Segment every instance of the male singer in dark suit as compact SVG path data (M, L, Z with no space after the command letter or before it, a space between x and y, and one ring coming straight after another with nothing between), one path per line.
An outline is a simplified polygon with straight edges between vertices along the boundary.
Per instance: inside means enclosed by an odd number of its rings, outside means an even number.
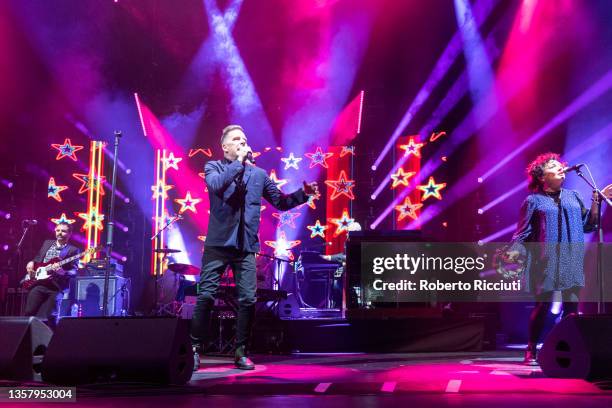
M52 268L55 273L53 277L47 280L42 281L31 288L27 297L26 306L24 314L27 316L36 316L46 320L49 326L54 329L58 321L59 311L64 292L69 286L70 278L76 275L77 271L77 262L76 261L65 264L61 267ZM27 264L26 269L29 274L34 273L34 262L38 263L47 262L54 258L64 259L71 256L75 255L80 251L74 246L69 244L68 241L72 232L72 226L67 223L61 222L56 225L55 232L56 240L45 240L35 258Z
M219 287L220 279L228 264L233 270L238 292L238 302L239 306L237 319L235 365L238 369L254 369L254 365L246 355L246 350L254 317L256 297L256 271L255 254L260 250L258 234L262 196L279 210L286 211L306 202L309 196L318 194L317 182L304 183L302 188L290 194L283 194L263 169L256 167L243 128L237 125L230 125L223 130L221 140L224 156L222 160L208 162L205 166L205 178L209 193L210 215L199 283L197 301L192 318L192 336L196 369L199 364L199 351L209 326L211 309Z

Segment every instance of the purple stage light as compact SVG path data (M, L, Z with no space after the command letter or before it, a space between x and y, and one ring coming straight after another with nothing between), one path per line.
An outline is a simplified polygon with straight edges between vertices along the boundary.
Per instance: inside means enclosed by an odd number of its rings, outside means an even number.
M486 237L478 241L479 245L490 242L493 242L497 239L507 235L513 233L516 229L517 224L515 223Z
M378 167L384 158L394 146L395 142L401 135L414 117L425 103L433 91L447 74L450 68L462 51L462 39L459 33L456 33L446 47L429 76L404 115L385 146L374 163L373 167ZM496 4L497 0L481 0L474 5L475 12L479 23L483 22Z
M596 82L586 90L563 110L556 115L547 123L526 139L526 141L519 146L515 147L501 160L488 171L480 177L485 180L503 167L530 146L550 132L552 130L611 89L612 89L612 70L609 70Z
M4 251L8 251L9 250L9 246L8 244L4 244L2 247L2 248Z
M496 198L484 206L479 210L479 214L482 214L498 204L504 201L519 191L524 191L527 186L527 182L525 181L517 185L513 188L509 190L505 193Z
M0 179L0 183L7 187L7 188L11 189L14 185L15 184L11 181L6 179L1 178L3 179Z
M120 222L115 220L114 223L114 224L124 232L128 232L129 230L129 228L127 226Z

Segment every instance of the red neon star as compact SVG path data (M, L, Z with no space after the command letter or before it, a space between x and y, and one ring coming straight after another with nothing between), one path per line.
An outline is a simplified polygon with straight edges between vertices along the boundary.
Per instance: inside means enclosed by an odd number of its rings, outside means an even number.
M60 195L60 192L65 190L69 188L68 187L63 185L57 185L56 186L54 177L49 178L48 187L48 198L52 198L59 202L62 202L62 199Z
M318 219L317 219L315 224L313 225L308 225L306 228L310 230L311 232L310 238L315 238L313 237L319 236L324 239L325 239L325 231L330 227L327 225L322 225Z
M79 217L86 221L82 227L82 230L85 231L92 227L99 231L103 231L103 225L102 223L104 219L104 214L99 214L96 207L92 207L88 213L77 213L78 217Z
M420 209L424 204L412 204L410 198L411 197L406 197L403 203L400 205L395 206L395 208L399 213L397 221L402 221L405 217L409 217L416 221L418 216L416 210Z
M281 187L288 183L288 180L286 179L279 179L277 175L275 169L271 170L269 177L276 185L279 189L283 188Z
M334 189L334 192L332 193L331 200L336 199L339 195L344 195L351 200L355 198L352 190L355 186L355 181L347 179L347 176L344 170L341 170L338 180L326 180L325 184Z
M347 209L344 209L340 218L331 218L327 221L336 225L337 227L335 233L334 231L334 236L337 236L344 232L348 232L350 226L355 220L350 217Z
M299 240L287 241L286 235L284 231L281 231L279 238L275 241L265 241L265 244L273 248L275 256L280 257L287 256L289 260L293 260L294 258L293 254L290 249L296 247L302 242Z
M428 198L432 196L439 200L443 199L439 191L446 187L446 183L436 184L434 178L430 176L427 185L418 185L417 188L423 191L422 201L424 201Z
M161 196L163 200L168 198L167 190L168 191L174 187L173 185L165 185L162 180L158 180L158 181L157 185L155 185L151 186L151 190L153 191L153 199L156 199Z
M311 161L309 168L313 168L316 165L320 165L325 168L328 168L328 163L327 165L326 159L332 157L334 153L323 153L321 147L317 147L316 151L313 153L305 153L304 155L310 159Z
M187 191L185 198L181 199L175 199L174 201L180 204L181 206L179 213L180 214L188 210L194 212L192 213L197 213L197 210L195 206L203 200L200 198L192 198L190 191Z
M75 219L71 219L67 218L66 214L64 213L63 212L59 218L51 218L50 220L55 224L65 223L72 224L77 221Z
M405 150L404 157L408 156L412 154L417 157L421 157L420 149L424 146L424 143L414 143L414 139L415 138L411 137L408 144L400 145L400 149Z
M91 181L89 174L83 174L73 173L73 177L82 182L82 184L78 192L80 195L90 190L92 186L92 181L94 188L98 189L100 195L105 195L103 185L107 177L103 176L96 177Z
M310 208L315 209L316 209L316 205L315 200L319 200L321 196L320 192L315 195L313 195L309 196L308 201L304 204L301 205L308 205Z
M162 161L164 164L164 169L166 170L170 168L172 168L176 170L178 170L178 163L183 159L179 157L175 157L173 152L170 152L168 156L167 157L162 159Z
M393 189L400 185L408 186L409 184L409 179L415 175L417 173L413 172L404 172L403 168L399 167L397 172L393 174L390 176L393 181L391 188Z
M77 161L76 152L82 150L85 146L76 145L72 145L71 141L68 137L64 140L64 144L51 144L52 147L58 150L58 155L56 156L56 160L59 160L65 157L70 157L73 161Z
M298 212L284 211L286 212L278 213L273 213L272 216L280 220L279 221L278 227L280 227L284 225L287 225L292 228L296 228L295 221L295 219L301 215L302 214Z

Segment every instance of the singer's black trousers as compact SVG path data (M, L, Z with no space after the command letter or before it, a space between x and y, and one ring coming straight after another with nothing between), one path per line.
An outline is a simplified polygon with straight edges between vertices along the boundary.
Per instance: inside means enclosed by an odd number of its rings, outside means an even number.
M255 253L230 248L206 246L202 260L202 266L198 288L197 300L192 318L191 335L193 344L198 346L209 339L212 307L216 298L222 276L228 265L232 268L238 293L238 305L236 336L236 347L248 346L251 331L254 319L256 298L256 270Z
M545 292L536 296L536 303L529 320L528 335L529 344L534 346L540 341L544 327L552 305L554 291L549 292ZM576 287L561 291L562 299L562 316L565 317L570 314L578 312L580 287Z

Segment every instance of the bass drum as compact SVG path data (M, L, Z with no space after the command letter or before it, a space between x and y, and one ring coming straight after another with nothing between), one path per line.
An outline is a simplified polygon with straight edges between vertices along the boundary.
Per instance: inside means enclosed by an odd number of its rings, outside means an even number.
M178 273L168 270L166 270L162 276L158 279L157 284L157 300L158 304L168 304L173 302L177 300L177 296L181 282L185 280L185 278L182 274Z

